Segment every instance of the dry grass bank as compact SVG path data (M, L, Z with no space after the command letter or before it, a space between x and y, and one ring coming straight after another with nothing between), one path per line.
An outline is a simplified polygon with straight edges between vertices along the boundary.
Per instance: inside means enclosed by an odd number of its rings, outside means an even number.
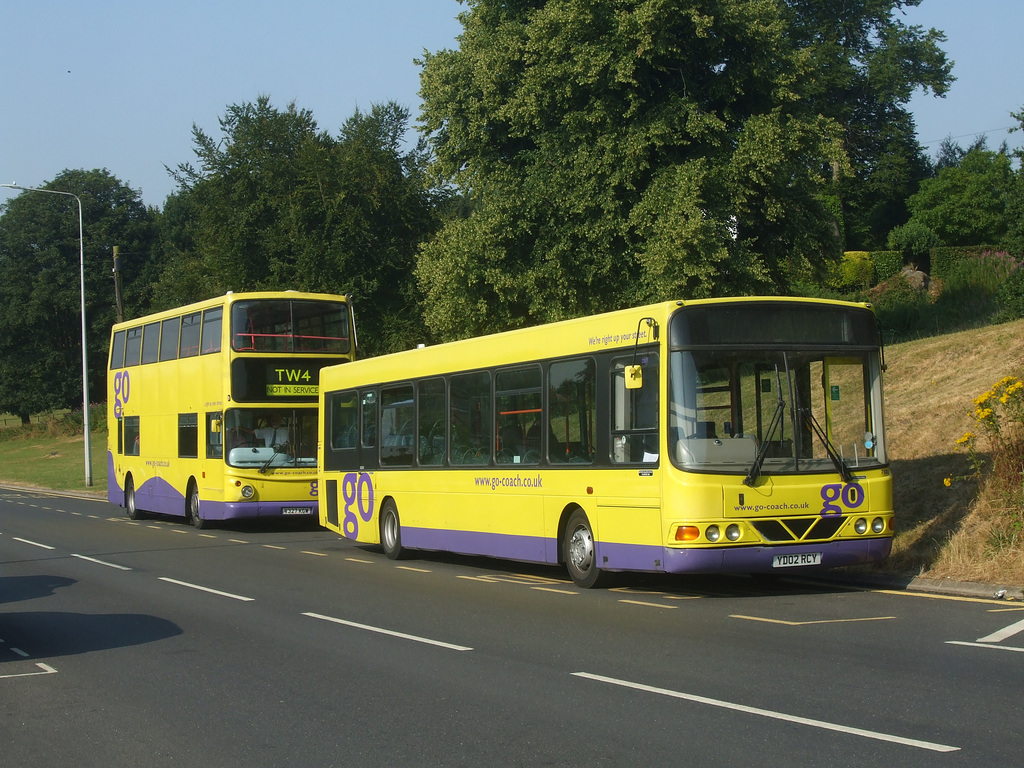
M881 568L904 575L1024 585L1024 541L1009 542L1004 534L1007 512L1003 500L987 490L985 482L960 481L947 488L942 479L969 473L967 458L955 449L955 441L974 425L970 414L974 399L1006 375L1024 376L1024 320L1010 323L894 345L886 349L887 373L885 399L889 456L892 462L897 531L892 558Z

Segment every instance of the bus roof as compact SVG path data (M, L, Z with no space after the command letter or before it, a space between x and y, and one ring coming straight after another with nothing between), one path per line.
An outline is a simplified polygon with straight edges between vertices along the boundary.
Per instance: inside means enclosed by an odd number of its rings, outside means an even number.
M661 325L662 339L667 331L664 325L673 313L683 307L734 303L779 303L816 304L840 308L871 309L871 304L811 298L750 296L744 297L669 301L518 329L408 350L327 367L321 371L321 392L336 388L333 379L338 374L344 380L357 373L361 382L394 381L440 374L455 370L469 370L568 355L584 355L617 349L627 354L634 346L638 331L645 333L639 326L645 318L651 317Z
M346 295L304 292L293 290L275 291L228 292L219 296L122 321L111 326L113 330L132 327L180 315L187 314L244 300L289 299L331 301L351 304L351 298Z

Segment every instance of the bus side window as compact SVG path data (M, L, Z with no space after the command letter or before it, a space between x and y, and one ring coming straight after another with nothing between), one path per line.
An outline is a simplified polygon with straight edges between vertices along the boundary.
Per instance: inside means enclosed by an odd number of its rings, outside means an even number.
M125 358L124 363L126 367L139 365L141 352L142 334L143 329L139 327L127 329L125 344Z
M170 319L164 320L161 325L161 335L159 351L159 361L165 361L177 359L178 353L178 346L180 319L176 317Z
M158 352L160 329L160 323L154 322L145 325L143 331L143 337L141 353L141 363L146 364L156 362L158 358Z
M548 435L547 454L549 462L558 464L571 463L592 463L595 455L594 434L596 415L595 392L596 377L594 360L590 358L553 362L548 370Z
M639 358L643 373L642 387L638 389L627 389L625 385L625 367L631 363L631 359L625 358L614 361L612 369L611 459L617 463L657 463L659 456L658 392L659 388L658 359L656 354L646 353Z
M181 458L198 458L198 421L197 414L193 413L186 413L178 415L178 456Z
M498 372L495 377L495 433L497 437L497 452L495 457L496 463L535 464L540 462L542 408L541 397L542 376L539 365Z
M451 390L449 408L451 463L461 465L489 464L493 442L491 432L491 398L490 375L486 371L452 376L450 380Z
M391 466L410 466L413 462L413 451L414 411L413 388L411 384L381 389L381 427L380 460L382 465Z
M206 414L207 438L206 454L207 458L223 458L223 421L221 412L210 412Z
M125 331L121 330L114 333L111 345L110 363L109 367L111 371L122 368L124 363Z
M354 390L329 393L326 397L330 429L328 443L332 450L357 448L358 442L358 424L357 395Z
M127 416L122 419L123 427L123 433L122 444L124 455L140 455L140 416Z
M438 465L443 463L446 454L445 383L444 379L432 379L420 383L417 401L418 410L417 417L417 440L419 461L420 465Z
M182 358L187 357L195 356L199 355L200 343L201 314L197 312L192 314L182 317L179 344L178 356Z
M201 339L201 348L202 354L219 353L221 349L223 308L220 307L207 310L203 313Z
M361 439L361 444L363 448L372 448L376 446L377 419L377 393L373 390L364 392L362 396L361 411L362 426Z

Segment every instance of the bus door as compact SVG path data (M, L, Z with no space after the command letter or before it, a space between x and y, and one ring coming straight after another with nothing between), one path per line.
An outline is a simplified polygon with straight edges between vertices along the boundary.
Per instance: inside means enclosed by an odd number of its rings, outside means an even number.
M627 388L627 367L633 364L632 356L611 360L609 405L610 455L613 470L599 479L598 501L599 521L594 521L599 567L613 569L660 570L663 564L661 547L654 544L662 541L661 524L661 410L659 404L660 374L658 353L653 349L641 350L635 360L641 367L642 383L639 388ZM618 547L617 544L652 545L648 547Z
M379 394L376 389L346 390L327 393L325 400L326 416L322 462L327 473L321 509L321 518L331 525L338 526L340 518L346 514L344 507L361 509L364 516L374 513L372 506L374 468L379 460L377 441L377 415ZM360 499L348 498L354 488L367 497Z

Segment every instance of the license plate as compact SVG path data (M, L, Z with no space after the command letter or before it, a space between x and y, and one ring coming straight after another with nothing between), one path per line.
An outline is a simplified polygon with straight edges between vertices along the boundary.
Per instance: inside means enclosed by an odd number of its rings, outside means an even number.
M813 552L811 553L776 555L773 558L773 568L804 566L813 566L820 565L822 560L822 552Z
M281 509L283 515L301 515L312 514L312 507L285 507Z

